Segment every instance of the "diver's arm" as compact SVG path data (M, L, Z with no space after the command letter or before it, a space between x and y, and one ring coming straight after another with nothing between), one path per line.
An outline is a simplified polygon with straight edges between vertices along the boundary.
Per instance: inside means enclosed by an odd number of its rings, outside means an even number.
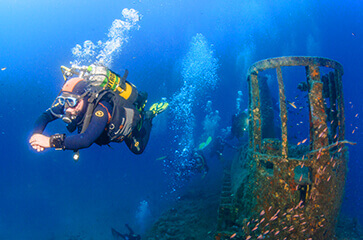
M52 113L61 114L63 111L63 107L59 105L55 105L57 106L52 107L52 110L50 109L47 110L40 115L36 121L34 125L33 132L31 138L30 137L29 142L33 149L34 149L39 152L43 151L45 148L49 148L50 146L50 139L49 137L42 134L48 123L53 121L57 119L58 117Z
M51 109L48 109L39 116L34 125L33 132L33 134L40 133L38 134L42 134L48 123L49 123L59 118L53 114L54 113L59 114L61 114L63 110L63 107L59 105L56 106ZM53 111L53 113L51 112Z
M109 114L107 108L99 104L94 111L94 112L87 130L83 133L66 137L63 135L64 138L61 148L67 150L76 150L89 147L98 139L105 129L107 125L109 118ZM53 147L59 148L59 146L52 146ZM52 140L50 144L52 145Z

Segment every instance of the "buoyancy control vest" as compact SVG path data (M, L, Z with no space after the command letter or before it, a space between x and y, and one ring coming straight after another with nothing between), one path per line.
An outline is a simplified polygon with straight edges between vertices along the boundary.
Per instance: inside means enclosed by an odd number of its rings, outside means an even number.
M63 66L61 68L64 77L66 81L76 75L82 78L88 82L88 104L84 119L82 126L81 133L85 132L88 127L95 108L100 101L108 101L112 106L112 111L111 118L108 125L107 132L110 141L115 142L121 142L128 136L141 120L141 116L137 106L138 94L137 88L131 83L126 80L128 73L125 69L125 75L121 77L106 67L101 65L96 65L78 67L73 65L70 69Z

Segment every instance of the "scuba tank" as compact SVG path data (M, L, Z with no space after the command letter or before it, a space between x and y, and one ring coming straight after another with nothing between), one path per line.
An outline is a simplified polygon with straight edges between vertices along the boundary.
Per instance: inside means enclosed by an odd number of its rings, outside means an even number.
M109 89L113 91L118 95L129 102L134 103L137 99L138 95L138 91L136 87L132 84L126 81L128 74L128 70L126 70L122 78L117 74L106 67L102 65L98 64L93 64L89 66L77 66L73 65L70 69L64 66L61 66L62 73L64 77L65 81L73 77L79 77L84 79L89 83L90 87L96 87L101 88L105 90Z

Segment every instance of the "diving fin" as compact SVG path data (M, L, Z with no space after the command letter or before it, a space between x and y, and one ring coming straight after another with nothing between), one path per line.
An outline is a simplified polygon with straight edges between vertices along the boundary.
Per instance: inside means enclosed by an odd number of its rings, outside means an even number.
M199 150L202 150L209 145L212 140L212 138L213 137L209 136L206 141L207 142L202 142L199 146Z
M150 107L149 111L151 111L155 116L166 110L169 105L170 104L165 101L161 101L163 102L155 103Z

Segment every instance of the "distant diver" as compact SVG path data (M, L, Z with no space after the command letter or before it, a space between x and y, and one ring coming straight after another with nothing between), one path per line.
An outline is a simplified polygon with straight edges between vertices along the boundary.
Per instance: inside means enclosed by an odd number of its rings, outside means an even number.
M134 85L125 80L128 73L126 69L125 76L121 77L102 65L92 65L88 67L76 67L70 68L62 67L65 82L59 95L55 100L51 107L42 114L36 122L29 142L34 149L40 152L47 148L54 148L57 150L74 150L76 153L73 158L78 159L78 150L89 147L94 143L101 145L107 145L111 142L120 142L124 141L130 150L135 154L141 154L144 150L148 142L152 125L152 119L166 109L169 104L165 101L153 104L148 111L143 109L147 101L147 92L139 92ZM68 132L73 132L77 129L79 134L68 136L61 134L54 134L49 137L43 134L43 132L49 122L57 119L62 119L67 125Z
M203 150L197 149L191 153L190 161L198 172L202 174L202 178L203 178L208 174L209 170L209 168L207 164L206 159L202 151Z
M242 138L247 130L249 122L248 117L248 113L245 111L243 111L239 113L232 116L231 136L231 138L235 137L239 140Z
M117 231L113 228L111 228L112 233L113 237L114 240L140 240L141 238L141 236L137 234L135 234L133 230L130 228L128 224L125 224L125 225L129 232L128 234L122 234Z

